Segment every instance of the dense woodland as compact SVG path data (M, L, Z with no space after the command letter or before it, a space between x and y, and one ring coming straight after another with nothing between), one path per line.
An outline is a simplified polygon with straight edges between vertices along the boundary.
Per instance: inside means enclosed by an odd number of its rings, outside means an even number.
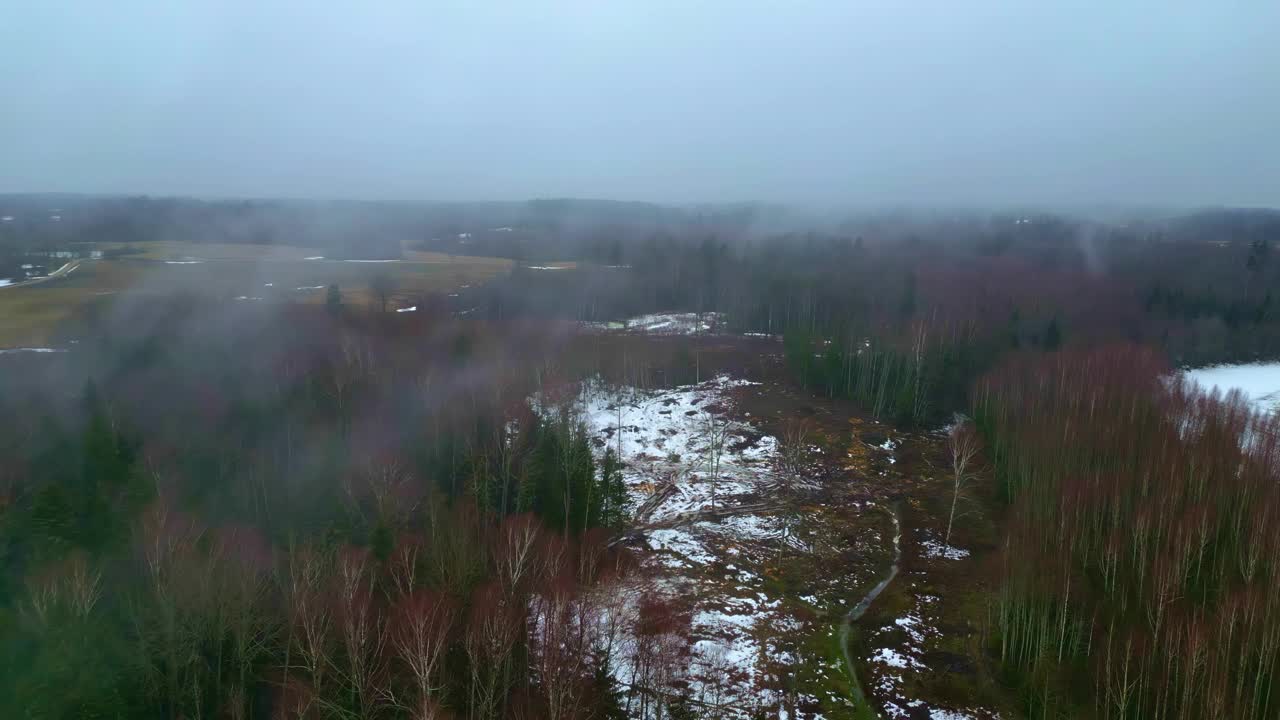
M1280 357L1280 220L1271 212L1213 212L1167 220L1108 224L1043 215L860 217L811 234L765 232L778 218L750 208L683 209L554 203L391 212L366 235L448 252L504 255L521 260L508 276L466 293L479 312L458 318L445 303L405 317L340 306L232 307L195 297L97 306L73 354L0 358L0 715L7 717L312 717L621 718L652 706L670 717L697 716L670 688L687 649L680 616L655 592L631 620L641 641L631 688L613 679L611 618L609 583L631 570L627 552L611 542L627 524L615 458L596 460L569 401L574 382L602 371L637 384L687 382L703 374L698 337L673 340L658 351L578 335L575 324L667 310L722 314L721 332L771 334L794 384L816 394L852 399L868 413L908 428L935 428L957 411L973 415L984 441L983 466L997 478L1006 534L987 636L991 656L1028 716L1123 718L1275 717L1280 634L1274 523L1280 510L1280 427L1231 398L1208 397L1167 374L1180 365ZM138 198L107 203L43 237L4 230L46 250L88 238L144 242L208 221L208 241L289 242L303 230L241 231L232 208ZM322 241L359 247L368 207L356 222ZM581 263L571 275L526 268L538 256Z
M1120 346L1013 358L982 380L977 389L976 410L1009 511L1009 531L1000 562L1006 581L994 608L993 646L1011 679L1027 685L1030 708L1036 716L1135 718L1274 718L1280 702L1273 691L1280 676L1280 601L1275 592L1280 551L1275 525L1280 506L1280 416L1253 414L1238 395L1208 396L1179 380L1165 381L1163 360L1151 349Z

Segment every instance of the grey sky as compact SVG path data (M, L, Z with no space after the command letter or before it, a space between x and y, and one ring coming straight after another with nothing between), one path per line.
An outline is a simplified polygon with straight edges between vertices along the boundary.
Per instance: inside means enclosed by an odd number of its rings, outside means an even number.
M1280 3L1270 0L902 0L803 2L704 1L440 2L225 0L17 0L0 11L0 190L437 200L575 196L672 201L754 200L851 204L1112 203L1280 205Z

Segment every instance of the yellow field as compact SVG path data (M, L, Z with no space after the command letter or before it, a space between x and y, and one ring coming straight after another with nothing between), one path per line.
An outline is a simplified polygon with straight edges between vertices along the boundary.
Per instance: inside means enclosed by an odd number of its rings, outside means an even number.
M509 270L511 261L495 258L462 256L406 251L405 260L392 262L366 262L304 259L325 255L321 250L297 247L171 243L151 243L132 246L145 251L115 259L83 260L71 275L30 286L0 288L0 347L47 345L52 340L58 326L86 304L112 301L121 294L191 292L230 299L243 296L271 302L323 302L327 285L338 284L346 304L366 304L373 299L368 287L375 276L386 274L394 288L392 308L410 304L421 294L448 291L487 280ZM109 249L120 244L101 243L94 249Z

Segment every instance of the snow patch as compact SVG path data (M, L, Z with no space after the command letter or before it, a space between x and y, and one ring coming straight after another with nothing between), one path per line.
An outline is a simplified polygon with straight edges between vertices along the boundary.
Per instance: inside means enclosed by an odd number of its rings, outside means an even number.
M971 555L969 551L942 543L932 539L928 539L920 543L924 556L930 558L938 558L952 560L957 560L965 558Z
M596 322L583 323L583 327L596 332L621 331L639 334L672 335L689 335L714 332L724 319L723 313L665 313L644 315L622 321Z
M19 348L0 348L0 354L35 353L63 353L68 351L64 348L32 347L21 347Z
M1184 370L1183 374L1189 379L1195 381L1207 390L1218 389L1224 394L1234 389L1239 390L1256 410L1264 412L1274 412L1280 409L1280 362L1231 365L1220 365Z
M873 662L881 663L893 668L904 668L923 669L925 666L914 658L900 654L896 651L890 648L881 648L869 659Z

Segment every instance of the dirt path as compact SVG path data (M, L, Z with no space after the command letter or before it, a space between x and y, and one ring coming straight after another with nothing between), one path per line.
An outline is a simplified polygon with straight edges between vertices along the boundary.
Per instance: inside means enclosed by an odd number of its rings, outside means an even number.
M876 599L888 586L898 573L901 560L901 523L898 510L894 508L889 511L894 527L893 545L894 557L888 572L846 615L840 627L839 641L848 673L855 695L855 700L872 717L876 717L858 680L849 644L854 624L862 617Z

